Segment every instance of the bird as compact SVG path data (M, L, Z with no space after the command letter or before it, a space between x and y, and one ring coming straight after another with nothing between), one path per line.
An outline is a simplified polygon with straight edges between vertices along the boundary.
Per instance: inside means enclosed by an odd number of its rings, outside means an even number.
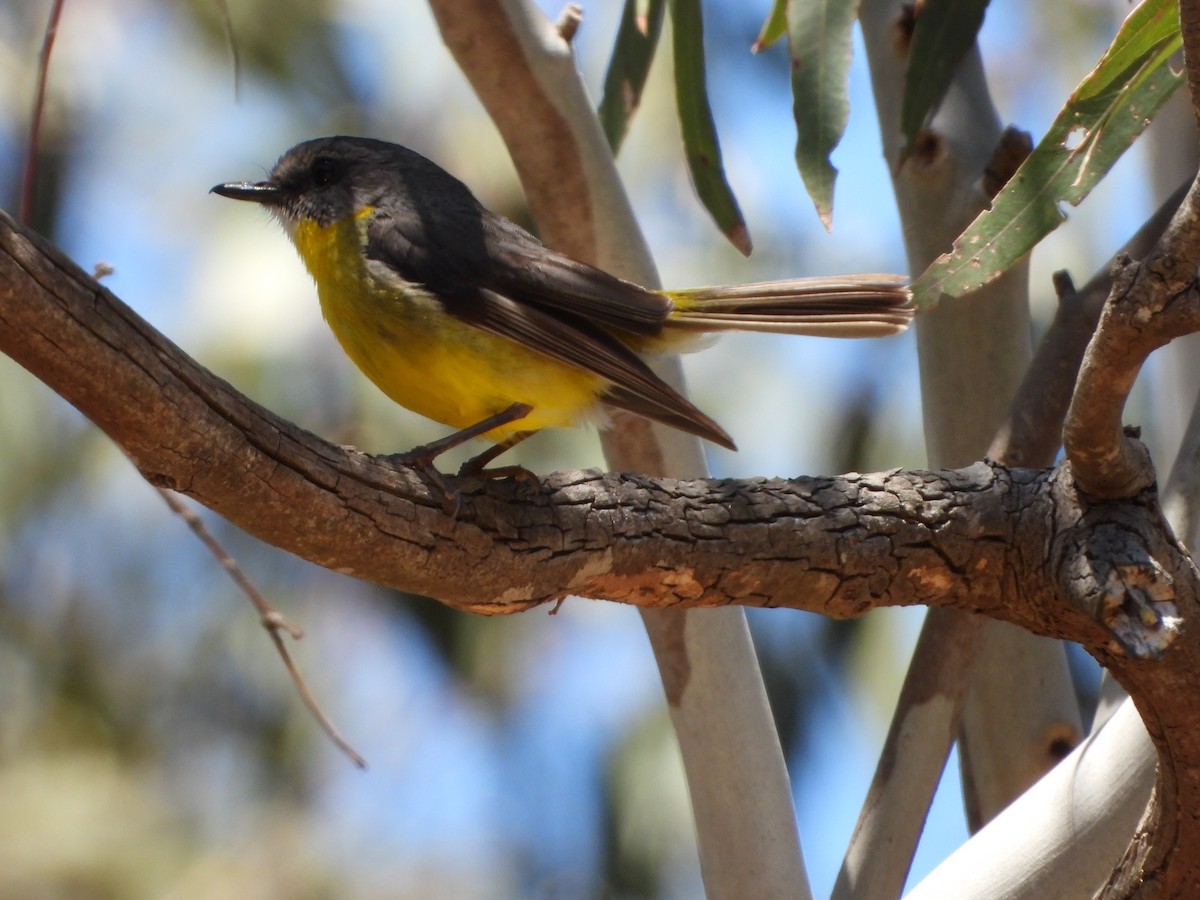
M404 146L376 139L341 135L305 141L284 152L265 180L229 182L212 187L213 194L263 205L281 223L315 282L324 319L350 360L394 402L458 431L398 456L402 462L432 467L437 455L474 437L483 436L494 444L464 464L459 474L479 474L503 452L541 429L605 421L606 407L626 410L735 450L733 439L722 427L654 373L645 356L694 347L700 334L732 330L846 337L887 336L906 330L914 312L905 278L891 274L805 278L679 290L655 290L640 286L549 248L524 228L483 206L464 183L427 158Z

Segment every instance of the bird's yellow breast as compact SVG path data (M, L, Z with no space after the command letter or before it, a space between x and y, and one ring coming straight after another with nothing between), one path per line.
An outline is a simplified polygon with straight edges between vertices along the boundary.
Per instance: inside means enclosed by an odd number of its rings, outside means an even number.
M366 225L374 209L367 207L351 218L324 227L311 220L301 221L292 232L293 242L316 283L323 315L345 352L364 374L395 402L422 415L456 428L466 428L521 401L534 409L525 419L487 432L487 437L498 442L518 432L574 425L593 414L607 382L594 374L559 362L508 339L484 331L446 313L440 301L425 286L394 277L384 278L369 270L364 252Z

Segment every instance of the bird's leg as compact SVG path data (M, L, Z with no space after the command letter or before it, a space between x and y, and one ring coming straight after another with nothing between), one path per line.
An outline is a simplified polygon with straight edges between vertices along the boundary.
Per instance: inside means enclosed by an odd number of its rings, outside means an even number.
M404 452L388 455L388 459L402 465L436 471L433 462L440 455L460 445L493 429L522 419L532 411L532 406L522 403L514 403L506 409L470 426L439 439ZM464 467L469 466L477 459L483 458L484 464L530 433L524 432L514 436L519 440L508 439L467 462ZM473 470L468 474L478 474Z
M499 478L510 477L523 480L535 477L527 469L518 465L506 466L488 470L486 466L497 457L532 435L533 431L517 433L466 461L460 468L458 473L459 477L480 476L491 478Z

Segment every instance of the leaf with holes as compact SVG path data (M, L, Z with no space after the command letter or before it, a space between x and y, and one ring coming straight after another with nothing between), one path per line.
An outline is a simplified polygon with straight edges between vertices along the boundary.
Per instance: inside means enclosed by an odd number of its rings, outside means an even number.
M993 280L1019 260L1065 219L1060 203L1079 204L1132 143L1183 80L1183 74L1172 71L1168 58L1180 47L1177 0L1144 0L1128 17L1099 63L1076 89L1045 136L992 203L955 242L951 251L938 258L913 284L915 301L920 308L935 305L943 295L959 297Z

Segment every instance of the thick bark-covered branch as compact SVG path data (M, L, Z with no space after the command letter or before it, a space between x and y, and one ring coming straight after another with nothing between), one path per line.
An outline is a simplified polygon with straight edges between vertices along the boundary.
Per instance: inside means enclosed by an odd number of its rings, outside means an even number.
M988 462L949 472L902 472L779 480L674 480L585 472L554 474L541 483L464 481L460 510L413 472L319 439L258 406L204 369L47 244L0 219L0 348L69 400L120 444L150 481L184 492L267 541L330 568L400 589L433 595L454 606L492 613L510 612L572 594L644 605L711 606L715 605L796 606L838 617L855 616L877 605L918 603L977 611L1103 650L1109 637L1089 617L1099 616L1111 627L1158 610L1165 624L1175 615L1154 605L1173 591L1190 591L1189 562L1164 529L1150 493L1119 503L1088 505L1074 491L1069 471L1010 470ZM1174 632L1165 626L1152 650L1162 650ZM1136 628L1126 649L1139 647Z

